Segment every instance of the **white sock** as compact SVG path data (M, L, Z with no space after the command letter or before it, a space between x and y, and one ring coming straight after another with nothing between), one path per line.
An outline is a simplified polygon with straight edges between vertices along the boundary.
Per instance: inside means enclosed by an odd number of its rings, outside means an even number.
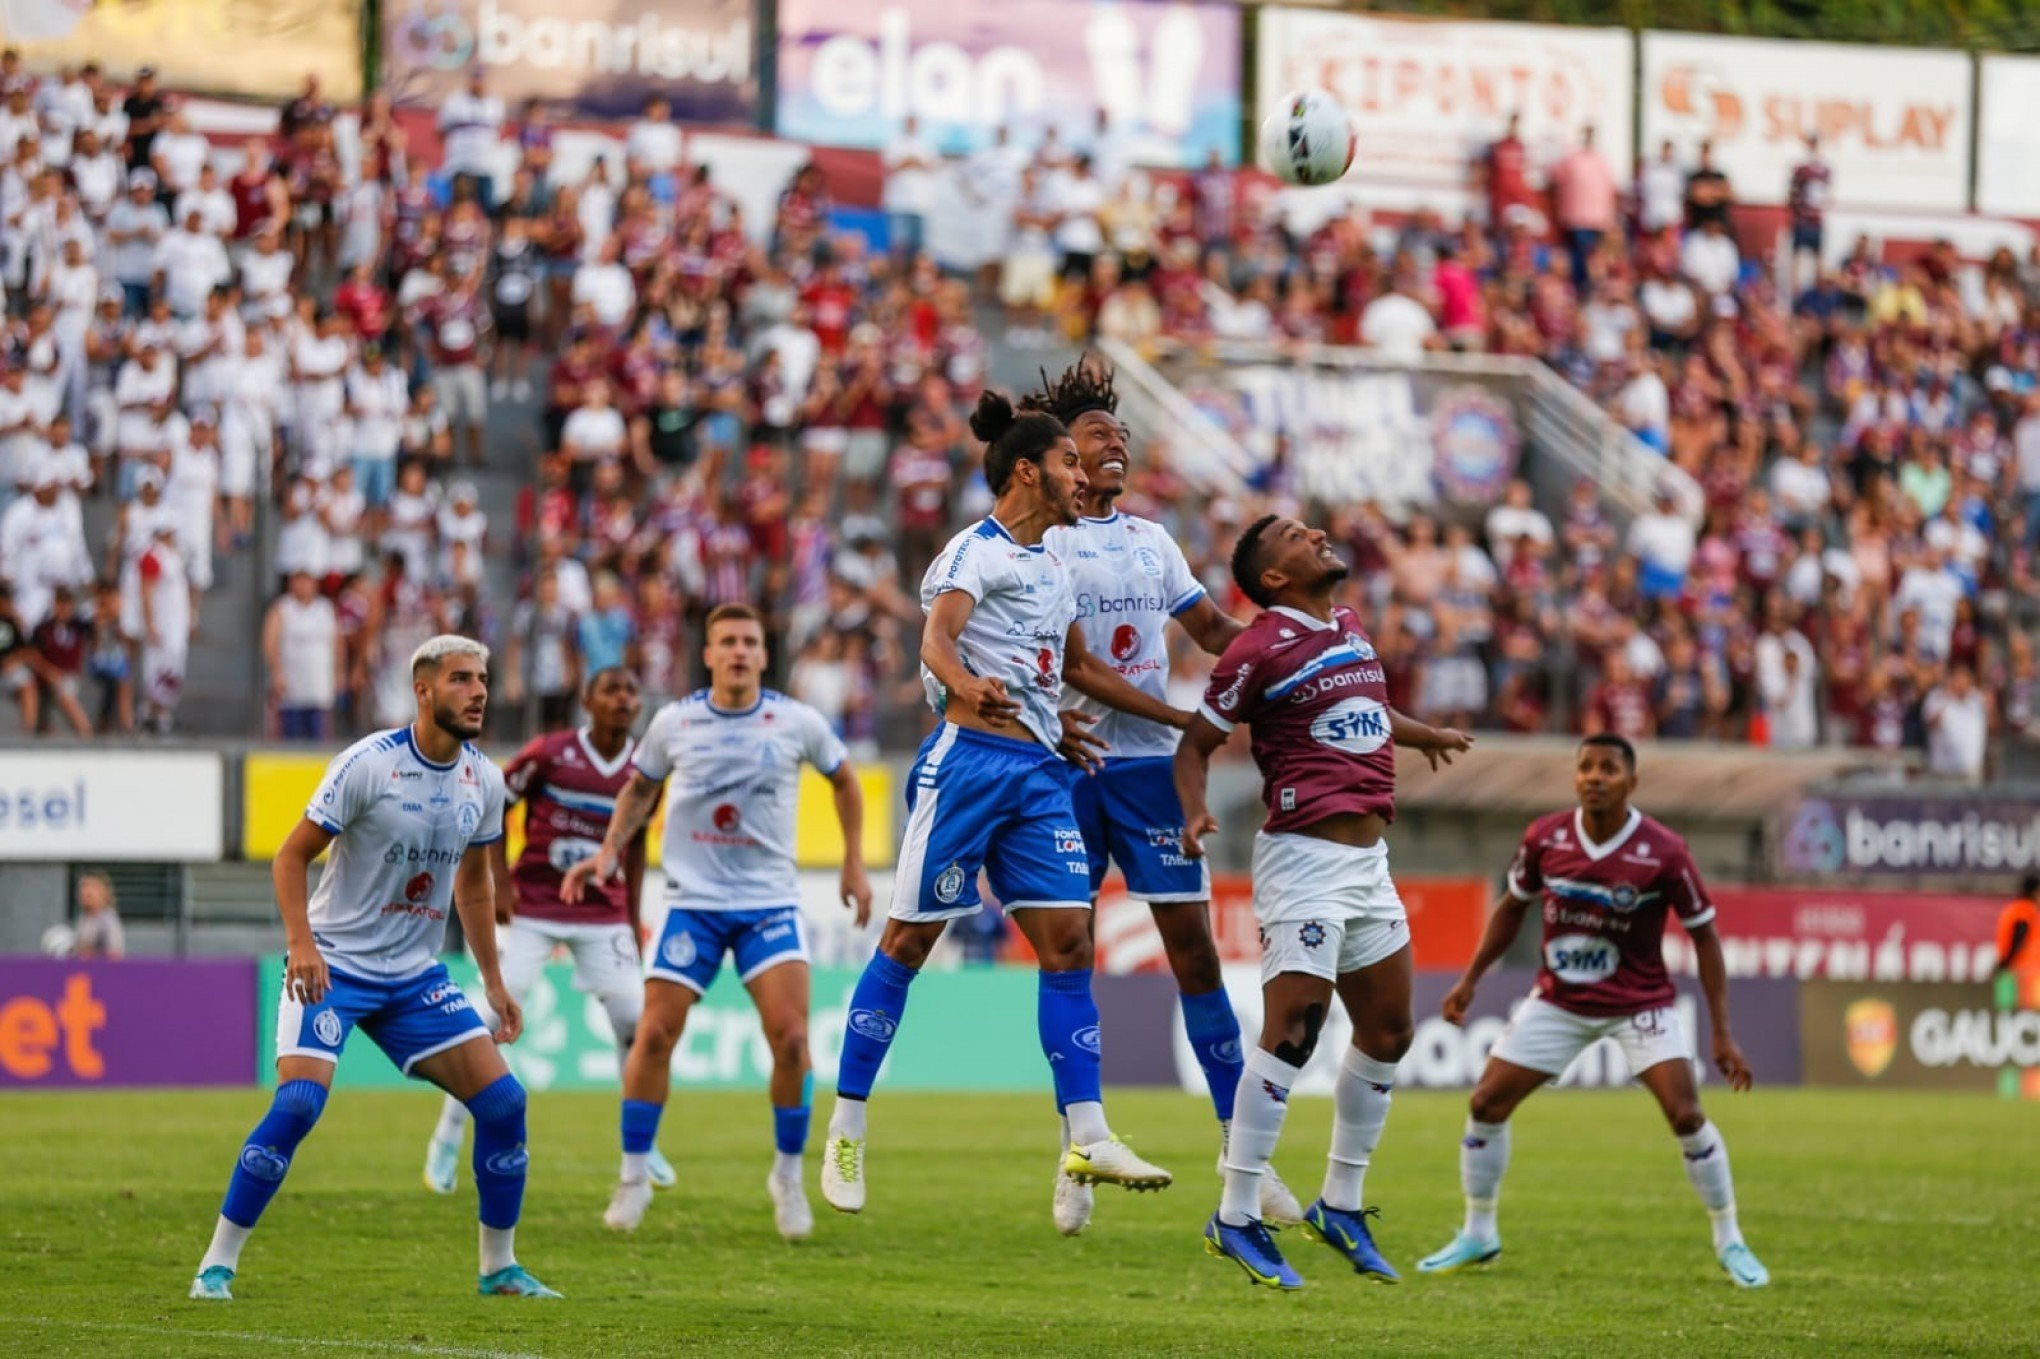
M1679 1137L1687 1176L1708 1212L1716 1252L1743 1241L1737 1221L1732 1178L1726 1146L1717 1129L1709 1122L1693 1133Z
M515 1228L492 1228L484 1224L480 1228L480 1272L486 1276L515 1265L514 1240Z
M622 1152L621 1157L621 1166L620 1179L626 1183L645 1183L649 1178L649 1152Z
M1390 1108L1396 1064L1371 1058L1357 1047L1347 1047L1335 1085L1335 1121L1321 1197L1330 1208L1357 1212L1364 1204L1364 1178L1374 1150L1380 1140Z
M1059 1118L1060 1132L1060 1147L1062 1152L1066 1153L1071 1145L1070 1123L1066 1114Z
M1477 1240L1493 1240L1497 1234L1496 1211L1499 1188L1509 1160L1510 1140L1508 1123L1488 1123L1468 1118L1461 1150L1461 1172L1466 1211L1463 1234Z
M459 1101L449 1096L444 1099L437 1125L433 1134L433 1141L458 1147L463 1140L468 1117L468 1109Z
M827 1132L832 1137L841 1136L860 1141L866 1137L866 1101L839 1095L834 1104Z
M803 1156L799 1153L775 1152L772 1174L779 1178L798 1181L802 1178Z
M1066 1108L1065 1116L1070 1138L1075 1145L1087 1146L1097 1142L1109 1140L1111 1136L1102 1103L1097 1101L1071 1102Z
M1247 1055L1239 1085L1224 1157L1224 1185L1219 1213L1221 1223L1237 1226L1260 1218L1260 1182L1278 1143L1286 1111L1289 1092L1302 1070L1257 1047Z
M213 1237L199 1268L199 1273L216 1265L237 1271L240 1253L253 1228L236 1225L221 1215L217 1220Z

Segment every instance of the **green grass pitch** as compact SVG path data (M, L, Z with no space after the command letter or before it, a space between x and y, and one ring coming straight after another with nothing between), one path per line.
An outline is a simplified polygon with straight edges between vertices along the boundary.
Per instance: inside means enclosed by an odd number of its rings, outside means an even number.
M1446 1239L1459 1218L1456 1163L1463 1099L1442 1093L1400 1094L1368 1185L1385 1250L1407 1275L1399 1288L1360 1283L1328 1249L1289 1231L1280 1238L1309 1283L1297 1296L1249 1288L1235 1266L1204 1255L1198 1232L1216 1202L1215 1129L1201 1099L1121 1090L1108 1098L1116 1127L1180 1177L1160 1196L1101 1190L1093 1227L1076 1241L1058 1238L1048 1217L1054 1127L1043 1097L880 1095L872 1108L871 1202L862 1218L840 1218L819 1201L816 1237L796 1247L777 1240L764 1195L770 1120L762 1095L682 1095L671 1104L661 1142L683 1177L631 1239L609 1237L598 1221L614 1175L615 1100L593 1095L539 1095L533 1104L533 1173L519 1242L522 1260L568 1298L553 1304L476 1297L473 1189L443 1200L423 1190L419 1165L435 1097L339 1090L246 1254L231 1306L184 1299L239 1141L267 1104L260 1091L0 1095L0 1356L459 1356L1123 1354L1620 1355L2002 1355L2040 1352L2032 1283L2040 1228L2040 1107L1983 1098L1781 1091L1708 1098L1730 1146L1746 1233L1775 1276L1770 1290L1739 1293L1718 1270L1674 1144L1641 1091L1549 1092L1519 1113L1501 1217L1507 1253L1490 1269L1433 1281L1407 1268ZM1277 1164L1306 1201L1313 1195L1330 1124L1328 1101L1299 1098Z

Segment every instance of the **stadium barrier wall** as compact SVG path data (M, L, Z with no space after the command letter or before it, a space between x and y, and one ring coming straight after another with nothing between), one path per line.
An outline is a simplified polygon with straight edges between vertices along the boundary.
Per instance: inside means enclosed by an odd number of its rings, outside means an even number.
M1994 1092L2008 1098L2040 1099L2040 994L2018 995L2008 979L1997 985L1811 981L1801 984L1799 994L1807 1083L1850 1088Z
M68 1087L241 1086L256 1072L256 976L251 960L85 962L0 957L0 1089Z
M2010 878L2016 874L2040 869L2040 801L2030 789L2007 788L1966 791L1881 791L1865 794L1831 791L1801 798L1779 811L1767 826L1775 868L1786 877L1851 877L1896 882L1903 879L1943 881L1953 876Z
M1994 928L1999 903L1991 898L1942 894L1876 892L1847 887L1717 887L1711 892L1728 972L1731 977L1936 982L1981 982L1989 978L1996 959ZM1664 934L1666 965L1676 973L1691 975L1696 965L1691 945L1683 932L1673 927Z
M0 862L122 861L214 862L224 857L224 767L221 755L211 752L125 752L78 750L52 752L10 748L0 763Z

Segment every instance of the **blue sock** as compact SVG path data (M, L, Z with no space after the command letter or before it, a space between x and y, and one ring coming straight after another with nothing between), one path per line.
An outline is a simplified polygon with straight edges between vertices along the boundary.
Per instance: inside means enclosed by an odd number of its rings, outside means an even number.
M1212 991L1195 995L1184 993L1179 996L1187 1034L1196 1058L1204 1074L1217 1117L1222 1121L1231 1120L1237 1088L1244 1069L1240 1027L1223 986Z
M800 1105L791 1107L773 1106L774 1133L776 1150L783 1154L797 1156L803 1153L808 1139L811 1116L811 1106L805 1102Z
M295 1151L319 1118L327 1098L327 1088L316 1082L302 1079L283 1083L274 1093L271 1109L250 1134L230 1178L220 1214L238 1227L253 1228L285 1177Z
M472 1166L478 1193L480 1223L498 1230L513 1227L518 1223L527 1174L526 1129L526 1093L514 1076L506 1074L467 1101L475 1126Z
M645 1154L653 1150L664 1105L625 1098L621 1106L621 1150L627 1154Z
M839 1064L837 1091L839 1098L867 1100L877 1075L897 1031L906 1004L908 988L917 972L876 951L853 989Z
M1076 1102L1101 1101L1101 1050L1098 1010L1091 991L1091 969L1038 973L1038 1032L1044 1054L1048 1057L1059 1112Z

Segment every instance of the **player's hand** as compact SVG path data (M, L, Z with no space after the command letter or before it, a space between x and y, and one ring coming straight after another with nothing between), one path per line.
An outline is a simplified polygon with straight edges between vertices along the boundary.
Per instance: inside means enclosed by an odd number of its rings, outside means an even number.
M287 954L285 992L287 997L307 1006L315 1005L324 998L331 986L327 964L315 944L308 943L290 947Z
M1214 833L1220 828L1214 817L1207 811L1187 819L1181 838L1181 847L1185 856L1192 859L1202 859L1205 855L1203 837Z
M847 864L843 867L839 883L839 895L843 905L852 911L855 925L861 929L869 922L873 899L873 891L867 874L862 864Z
M1713 1042L1715 1065L1734 1091L1740 1092L1749 1090L1753 1084L1753 1076L1745 1055L1731 1035L1725 1032L1715 1035Z
M1003 682L995 678L974 677L970 682L957 688L951 698L961 701L963 706L989 725L996 726L1009 725L1021 712L1020 704L1010 697Z
M1422 748L1432 770L1451 764L1453 754L1467 752L1475 742L1473 735L1454 728L1434 728L1431 737Z
M1057 753L1087 774L1095 774L1103 768L1102 754L1108 747L1108 743L1088 730L1098 720L1096 716L1073 710L1065 710L1059 714L1063 736L1057 747Z
M499 1019L493 1036L500 1045L514 1044L521 1035L523 1024L521 1008L499 981L485 988L485 994L489 1005Z
M1463 978L1454 984L1444 997L1441 1006L1442 1017L1455 1026L1463 1026L1475 994L1475 986L1470 980Z
M616 875L618 855L606 844L594 854L569 868L563 877L561 888L561 900L568 905L579 904L586 895L591 881L596 886L603 885Z

